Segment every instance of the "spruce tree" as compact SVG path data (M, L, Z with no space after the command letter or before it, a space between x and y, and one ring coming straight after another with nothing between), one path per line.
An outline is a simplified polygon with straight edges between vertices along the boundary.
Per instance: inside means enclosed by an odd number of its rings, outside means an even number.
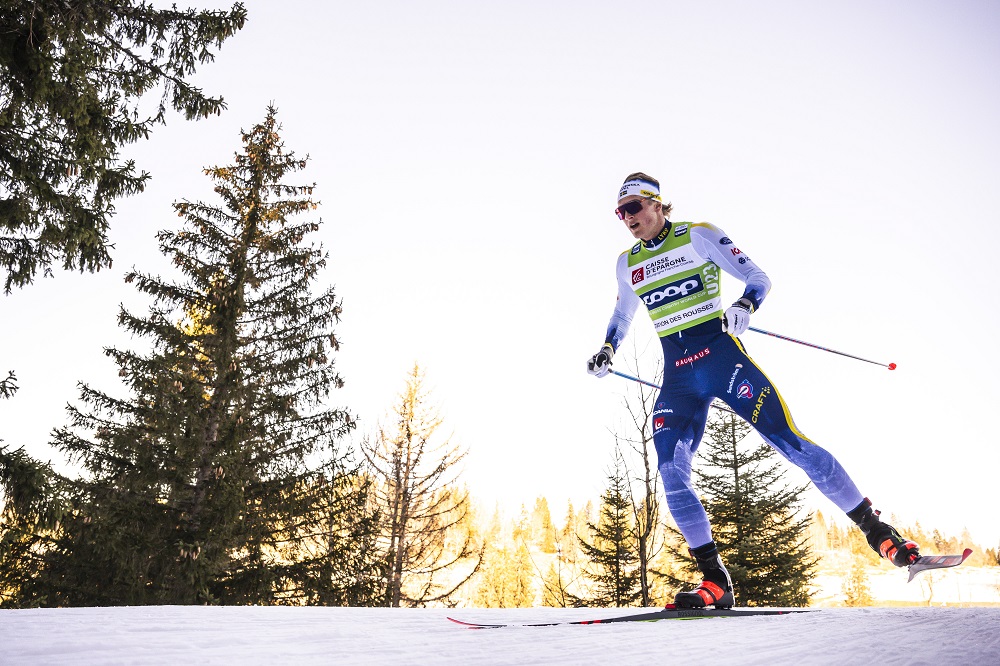
M185 201L174 204L185 229L159 233L160 246L184 278L175 282L133 271L125 279L154 300L146 317L120 311L120 325L151 343L151 353L107 348L131 394L118 398L82 384L82 407L70 406L71 426L57 431L54 444L86 471L79 479L58 479L48 505L62 507L62 522L35 533L16 600L20 605L65 605L317 602L349 599L359 591L333 567L340 561L359 567L358 547L368 526L354 514L354 524L338 520L341 512L363 510L364 483L349 474L350 459L339 440L355 425L349 412L324 405L332 390L342 385L331 354L340 347L333 327L339 320L342 305L331 287L312 293L327 259L323 250L305 239L320 228L317 221L293 222L292 217L314 210L313 185L294 185L285 179L307 164L282 146L274 108L269 108L265 121L243 134L243 149L229 166L206 169L224 206ZM41 486L24 473L7 477L7 490Z
M238 3L228 10L161 9L133 0L66 2L59 0L8 0L0 5L0 214L0 267L6 271L4 290L30 283L39 270L49 274L51 265L61 261L65 268L92 271L111 265L107 231L115 200L142 191L150 174L136 173L133 161L121 159L120 148L148 136L155 125L164 123L168 107L184 113L188 120L219 114L225 106L222 99L209 97L188 81L199 65L215 59L212 50L244 26L247 11ZM139 104L146 92L162 87L159 107L152 116Z
M809 584L818 560L812 555L808 543L809 517L798 517L802 496L806 488L788 485L774 449L762 441L751 443L746 440L751 427L731 413L717 410L709 420L694 472L720 553L733 581L738 604L749 606L805 606L809 600ZM687 563L687 570L694 578L701 580L693 561L685 551L677 547L674 554Z
M608 474L606 488L603 493L598 523L587 522L591 539L579 538L581 548L588 561L585 575L592 581L591 594L574 598L577 605L621 607L635 604L641 597L637 544L627 473L620 452L616 448L614 466Z

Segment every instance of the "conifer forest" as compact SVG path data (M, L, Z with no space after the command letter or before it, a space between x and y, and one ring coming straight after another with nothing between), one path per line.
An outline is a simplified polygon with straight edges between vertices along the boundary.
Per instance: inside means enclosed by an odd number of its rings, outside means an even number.
M383 370L398 394L377 423L362 422L340 393L345 381L337 361L352 353L338 329L354 307L351 293L331 287L339 273L318 233L327 228L317 190L334 184L311 181L309 145L287 145L279 98L231 140L233 158L200 173L212 196L188 198L183 191L157 219L173 221L148 239L170 270L136 264L124 277L141 307L122 305L116 318L123 339L100 350L117 373L120 387L78 376L78 393L61 422L48 423L53 460L40 460L0 431L0 608L160 605L306 605L404 607L661 606L701 577L665 506L649 425L655 393L637 385L620 407L628 429L608 436L607 456L592 461L602 492L590 498L551 497L539 486L533 504L491 507L463 479L463 465L474 442L453 431L421 363ZM223 96L196 84L196 73L212 66L248 21L241 2L221 10L159 8L130 0L67 3L51 0L11 0L0 7L0 262L5 294L31 291L40 280L81 281L119 260L108 231L121 223L114 204L141 195L159 165L135 163L125 149L167 125L193 123L228 112ZM823 576L840 580L830 605L865 606L874 602L871 577L881 564L858 530L804 504L807 488L788 479L786 462L738 417L720 408L711 413L694 471L741 606L807 606L820 600ZM929 554L975 549L971 566L1000 567L996 546L918 524L899 526ZM0 357L0 405L13 405L23 387L16 353Z

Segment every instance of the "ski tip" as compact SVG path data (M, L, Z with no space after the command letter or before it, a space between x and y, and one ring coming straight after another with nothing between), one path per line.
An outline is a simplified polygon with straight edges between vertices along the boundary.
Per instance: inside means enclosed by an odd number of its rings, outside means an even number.
M888 367L889 370L895 370L897 366L896 365L895 363L889 363L887 367Z
M973 552L973 549L970 548L966 548L963 553L962 558L963 563Z

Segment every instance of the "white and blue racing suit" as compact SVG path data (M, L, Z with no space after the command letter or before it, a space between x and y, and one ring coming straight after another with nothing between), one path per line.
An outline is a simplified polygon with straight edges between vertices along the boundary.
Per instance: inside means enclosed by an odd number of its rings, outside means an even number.
M846 513L865 500L845 470L831 454L807 438L796 427L785 403L771 381L748 355L740 340L722 331L719 268L746 283L744 295L757 310L770 289L770 279L718 228L706 223L668 223L655 239L638 243L619 257L617 266L618 300L605 338L617 351L640 304L645 306L660 337L664 355L664 382L653 412L653 438L671 516L692 549L713 541L708 517L691 483L692 459L702 438L713 397L720 399L757 430L762 437L784 457L805 471L817 488Z

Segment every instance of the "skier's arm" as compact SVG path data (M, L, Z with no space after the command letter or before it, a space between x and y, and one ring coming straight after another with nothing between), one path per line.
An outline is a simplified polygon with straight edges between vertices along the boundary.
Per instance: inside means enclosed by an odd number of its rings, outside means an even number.
M693 248L701 257L712 261L729 274L745 283L745 291L740 300L746 299L751 306L750 312L756 311L770 290L771 282L765 273L725 235L722 230L708 223L697 223L692 225L691 234Z
M640 299L633 289L630 283L630 272L628 268L628 253L624 252L618 259L616 270L618 289L617 301L606 334L605 343L610 344L615 352L628 332L634 315L640 304Z

